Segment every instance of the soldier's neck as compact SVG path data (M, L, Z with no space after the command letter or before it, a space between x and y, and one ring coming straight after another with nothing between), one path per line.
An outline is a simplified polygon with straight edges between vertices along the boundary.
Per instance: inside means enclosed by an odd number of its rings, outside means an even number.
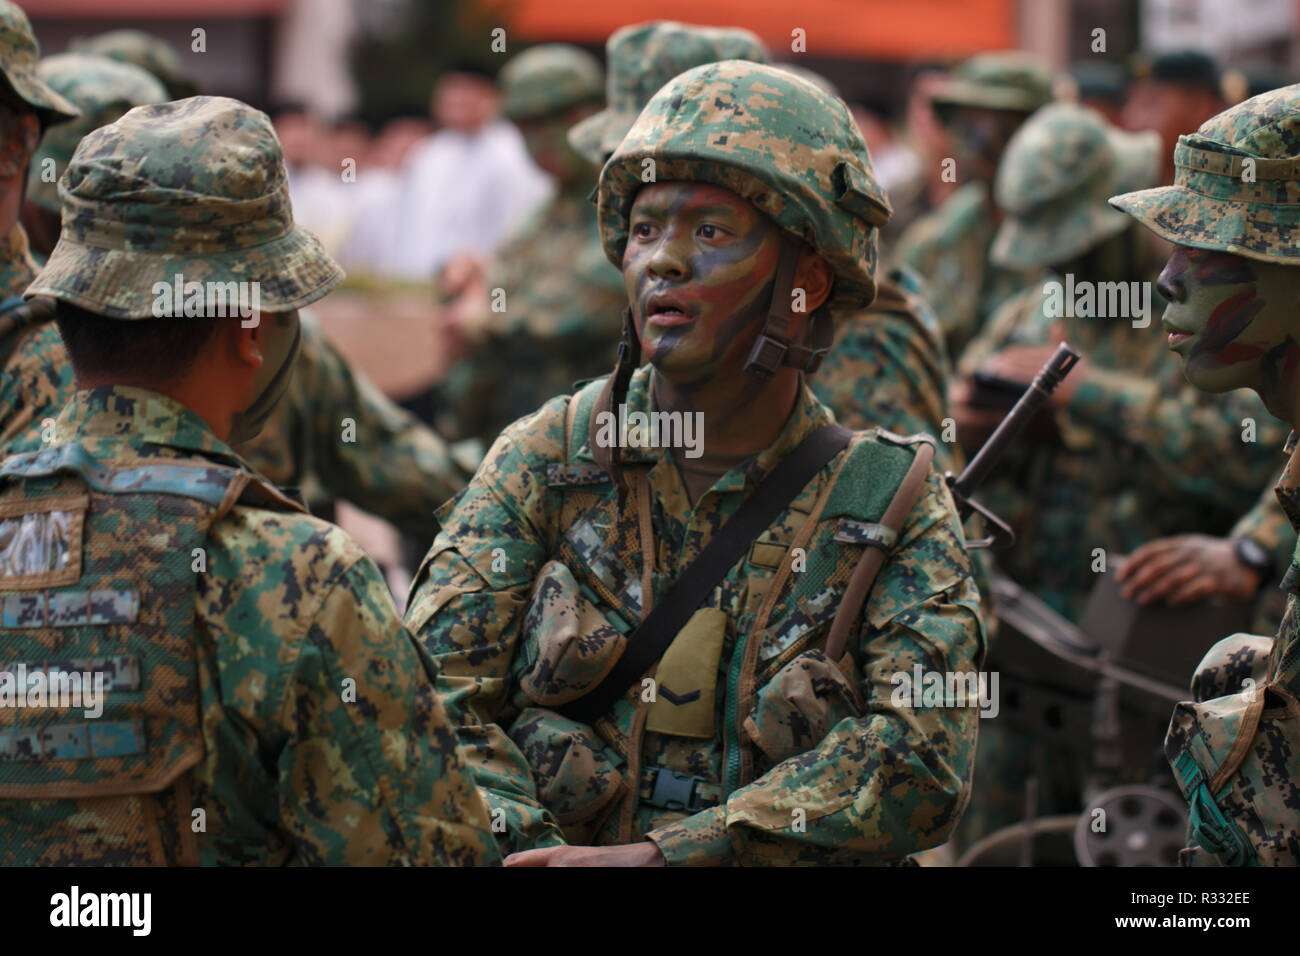
M779 435L795 406L801 386L800 375L796 369L782 369L766 382L746 372L733 376L720 376L698 385L677 385L655 371L652 380L652 393L655 410L695 415L702 428L698 451L712 461L736 461L757 453L771 445Z

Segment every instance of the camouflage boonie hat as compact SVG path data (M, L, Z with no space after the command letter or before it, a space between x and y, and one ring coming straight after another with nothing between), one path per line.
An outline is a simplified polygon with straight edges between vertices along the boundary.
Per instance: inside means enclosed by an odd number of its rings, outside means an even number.
M69 51L94 54L134 65L152 74L165 86L171 99L185 98L197 93L197 85L185 72L178 54L167 41L139 30L120 29L86 38L75 38L69 45Z
M748 60L761 63L769 62L767 50L757 36L745 29L701 27L670 21L658 21L625 27L613 33L607 43L607 108L573 125L568 134L570 145L592 163L599 165L615 150L652 96L672 78L695 66L722 60Z
M80 143L58 185L62 208L62 233L47 262L23 297L46 295L115 319L152 318L156 283L171 285L176 277L206 283L257 282L261 309L271 312L288 311L318 300L341 281L344 273L309 232L294 224L281 149L268 116L236 99L204 96L134 108L114 123L90 132Z
M1300 247L1295 234L1300 225L1300 83L1271 91L1242 102L1205 122L1195 134L1180 136L1174 152L1175 184L1111 197L1111 205L1132 216L1167 241L1194 248L1217 250L1263 261L1292 265L1300 263Z
M1028 119L1013 135L1000 162L994 186L994 200L1006 216L989 251L993 262L1002 267L1025 270L1067 261L1125 230L1131 221L1107 206L1107 198L1118 191L1141 188L1159 181L1160 136L1152 131L1131 134L1112 127L1097 111L1079 104L1061 102L1045 106Z
M133 65L90 54L66 53L43 58L37 66L37 75L54 90L68 99L81 111L80 117L53 128L44 135L32 160L32 170L27 189L27 199L39 207L58 214L60 206L56 183L58 175L66 168L78 143L90 131L114 121L132 107L162 102L168 99L166 90L154 76ZM52 160L56 182L43 179L45 160Z
M828 301L833 314L866 306L874 299L878 233L893 211L875 179L868 150L845 104L814 84L777 67L733 60L701 65L675 78L652 98L602 171L598 188L600 229L607 258L619 268L628 237L630 211L642 182L642 160L653 158L656 182L699 181L725 187L755 205L785 231L809 243L832 267L837 277Z
M930 100L937 111L963 106L1001 110L1034 111L1053 99L1053 77L1048 67L1036 56L1019 50L976 55L962 62L952 70L949 76L934 92Z
M585 50L566 44L547 44L524 51L510 61L501 72L502 110L504 115L514 121L538 118L554 114L573 106L600 100L604 98L604 76L599 61Z
M26 14L21 8L7 0L0 0L0 68L14 93L37 114L42 129L79 115L74 105L43 82L38 75L39 44L35 37Z

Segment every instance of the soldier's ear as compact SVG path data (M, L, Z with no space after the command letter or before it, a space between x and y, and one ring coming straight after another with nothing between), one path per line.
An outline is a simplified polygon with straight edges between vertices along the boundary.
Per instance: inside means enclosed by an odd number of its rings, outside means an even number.
M40 137L40 128L38 120L34 113L24 112L13 115L5 126L5 133L3 141L0 145L0 177L9 178L20 175L26 168L37 147Z
M793 288L797 290L803 290L804 296L802 313L809 316L828 300L834 281L834 271L828 262L805 243L796 267Z

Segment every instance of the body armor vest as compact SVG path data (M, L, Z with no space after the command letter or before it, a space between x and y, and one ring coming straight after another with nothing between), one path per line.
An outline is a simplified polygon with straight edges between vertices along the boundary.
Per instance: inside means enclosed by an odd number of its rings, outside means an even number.
M245 471L198 459L140 459L100 463L76 442L8 459L0 469L0 818L4 819L6 845L0 845L4 863L120 865L197 864L198 815L190 802L190 769L203 757L196 642L196 575L206 570L206 543L210 529L248 490L263 489L258 505L275 504L276 493Z

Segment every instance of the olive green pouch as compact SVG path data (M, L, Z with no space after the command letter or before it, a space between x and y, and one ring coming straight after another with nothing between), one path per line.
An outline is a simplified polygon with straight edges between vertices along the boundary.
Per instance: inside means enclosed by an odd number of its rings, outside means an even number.
M646 731L690 738L712 739L714 735L716 694L719 662L726 633L727 614L720 608L697 609L669 646L655 672L656 690L646 718Z
M855 664L851 655L846 653L838 664L831 662L822 650L810 650L794 658L779 671L758 691L754 709L744 722L744 728L754 743L773 764L816 748L835 725L846 718L863 716L864 708L854 677Z

